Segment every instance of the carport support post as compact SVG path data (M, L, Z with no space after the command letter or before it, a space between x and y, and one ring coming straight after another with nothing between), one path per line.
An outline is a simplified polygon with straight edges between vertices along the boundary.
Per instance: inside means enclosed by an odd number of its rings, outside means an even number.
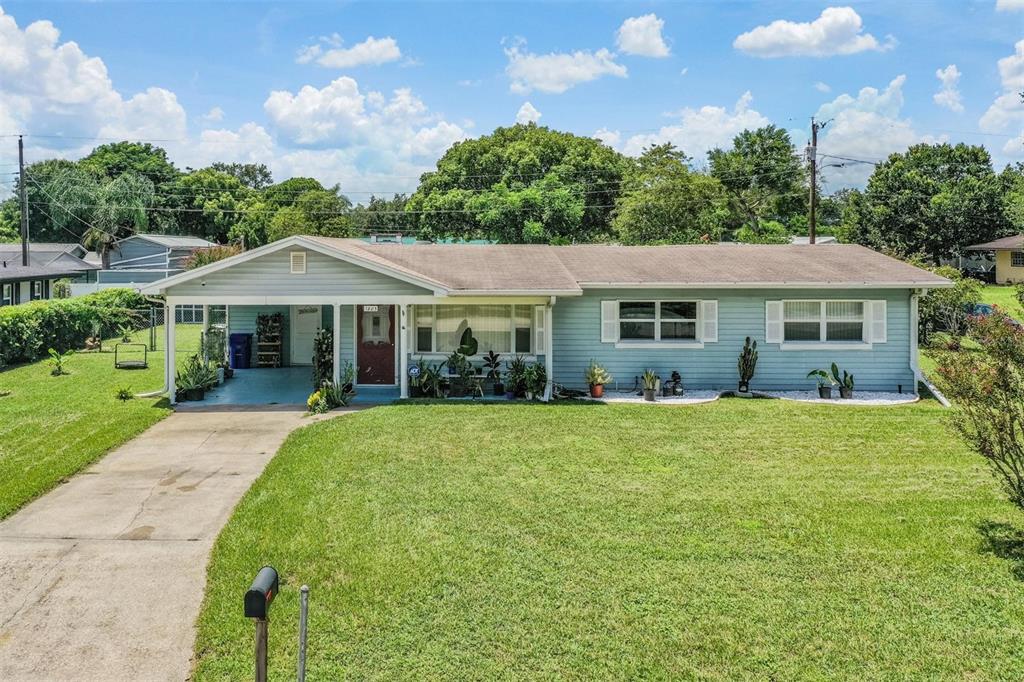
M176 340L175 335L175 312L176 306L169 302L165 309L165 328L166 338L165 358L166 384L168 391L169 400L172 405L176 403L175 373L175 344Z
M332 328L333 350L332 378L333 382L336 386L340 384L341 378L341 369L340 365L341 357L341 305L335 304L333 307L333 324Z
M545 401L550 400L553 394L553 337L552 322L553 314L552 305L554 297L544 308L544 345L545 367L547 379L547 383L545 387L544 398Z
M408 304L401 304L399 307L399 316L400 322L397 336L400 356L400 398L404 399L409 397L408 368L408 364L409 356L406 342L408 337L407 329L408 325Z

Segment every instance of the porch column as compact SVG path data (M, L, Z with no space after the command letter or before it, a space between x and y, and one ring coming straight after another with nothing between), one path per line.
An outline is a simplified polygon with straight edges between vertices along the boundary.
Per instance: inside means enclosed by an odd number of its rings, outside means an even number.
M544 338L545 366L547 378L547 383L545 387L544 400L548 401L551 399L553 391L553 355L552 304L549 302L544 309Z
M165 359L166 385L168 389L168 394L169 400L172 405L176 403L176 389L175 384L176 364L175 360L176 356L175 312L176 306L170 304L165 306L165 332L166 338Z
M408 334L407 330L408 320L408 304L399 304L399 327L397 335L396 333L399 348L400 360L400 398L409 398L408 368L408 351L407 344Z
M332 330L333 346L333 382L336 386L340 384L341 378L341 304L333 304L333 326Z

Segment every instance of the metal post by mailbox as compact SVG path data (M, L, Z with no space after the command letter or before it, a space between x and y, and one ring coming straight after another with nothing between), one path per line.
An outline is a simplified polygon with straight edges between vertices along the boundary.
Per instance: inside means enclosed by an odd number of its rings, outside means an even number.
M306 674L306 657L308 622L308 605L309 587L303 584L300 589L299 637L297 672L297 678L298 682L304 682Z
M272 602L278 593L279 585L278 572L270 566L264 566L257 574L244 598L244 610L246 618L254 618L256 627L255 642L255 676L256 682L267 682L267 653L269 609Z

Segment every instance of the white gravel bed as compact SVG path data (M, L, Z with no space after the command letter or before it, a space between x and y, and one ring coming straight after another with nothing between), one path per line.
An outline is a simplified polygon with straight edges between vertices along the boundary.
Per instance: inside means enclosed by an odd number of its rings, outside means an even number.
M686 405L712 402L720 398L721 392L713 390L686 390L683 396L669 396L665 397L658 395L653 403L644 400L643 397L632 392L614 392L606 390L603 397L599 399L586 397L586 399L598 402L621 404L622 403L632 403L652 405Z
M853 399L839 399L837 389L832 391L833 399L820 399L817 390L803 391L755 391L756 395L795 401L813 403L847 405L873 405L877 406L906 404L918 401L919 397L912 393L883 392L854 390Z

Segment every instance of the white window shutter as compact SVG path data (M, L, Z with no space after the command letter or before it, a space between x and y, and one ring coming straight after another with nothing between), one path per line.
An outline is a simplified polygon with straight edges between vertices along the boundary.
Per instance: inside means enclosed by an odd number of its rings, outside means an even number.
M702 329L701 340L704 342L718 342L718 300L704 300L700 302L701 308L701 319Z
M601 343L616 343L619 337L618 312L618 302L614 300L601 301Z
M765 343L783 343L783 301L766 301L765 318Z
M534 354L539 355L545 353L545 306L534 306Z
M870 301L871 325L871 334L870 339L872 343L886 343L887 339L887 302L883 300Z

